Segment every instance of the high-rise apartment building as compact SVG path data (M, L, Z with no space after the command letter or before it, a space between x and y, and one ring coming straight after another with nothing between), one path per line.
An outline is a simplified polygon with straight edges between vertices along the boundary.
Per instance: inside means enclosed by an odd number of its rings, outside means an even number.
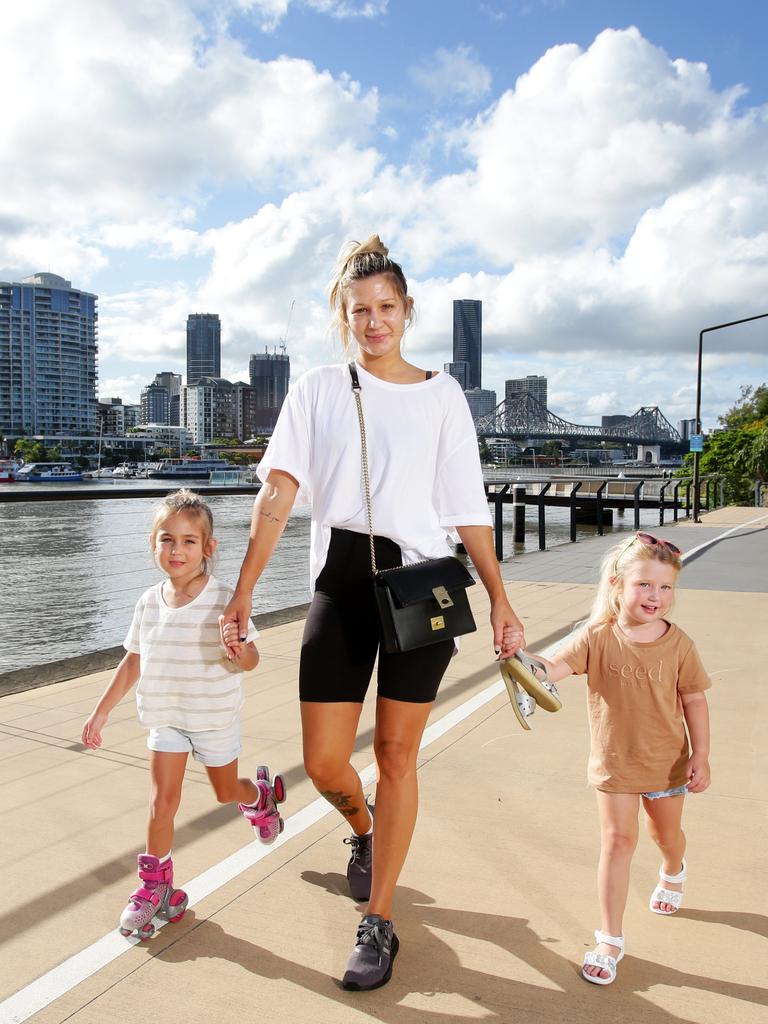
M468 387L469 365L466 361L449 362L444 364L444 372L455 378L460 385L463 391L467 391Z
M187 322L186 369L186 382L188 386L194 384L203 377L219 378L221 373L221 324L218 314L207 314L189 314Z
M63 434L80 435L97 432L97 296L71 287L71 282L55 274L37 273L19 282L0 282L0 431L7 434L20 433L50 435Z
M198 380L195 384L182 387L181 398L181 408L182 426L186 427L196 445L208 443L218 438L236 438L236 388L230 381L220 378L205 377Z
M466 389L482 388L482 300L460 299L453 301L453 363L466 362L468 366Z
M476 388L474 389L467 389L464 393L468 403L473 420L492 413L496 407L496 392L492 390Z
M179 425L179 407L181 384L181 376L168 371L156 374L154 382L142 389L141 396L141 425L151 424Z
M508 401L522 393L528 393L545 407L547 406L547 380L546 376L536 375L529 375L524 378L510 379L505 382L505 400Z
M270 353L265 349L264 353L252 354L249 361L250 386L256 392L247 400L252 404L253 418L250 422L254 429L248 433L250 437L259 434L271 434L288 391L290 376L290 359L286 353Z
M166 388L168 392L169 400L168 419L165 421L170 425L176 426L180 425L180 396L182 381L181 375L170 371L163 371L155 375L154 383Z
M111 397L98 401L97 406L98 415L101 422L101 430L104 434L116 436L125 435L128 430L139 426L141 407L136 405L124 404L121 397Z
M140 398L141 410L141 415L140 419L141 425L154 424L168 425L169 421L169 414L170 396L166 387L154 382L142 389Z

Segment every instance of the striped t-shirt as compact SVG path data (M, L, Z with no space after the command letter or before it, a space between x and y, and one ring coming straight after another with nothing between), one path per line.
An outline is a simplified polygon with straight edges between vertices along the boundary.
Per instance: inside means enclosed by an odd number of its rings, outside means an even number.
M210 576L205 587L191 602L180 608L170 608L162 598L162 582L149 588L138 601L130 628L124 642L125 650L140 655L141 671L136 693L140 724L147 728L169 726L188 731L204 731L227 728L236 717L243 703L241 670L226 658L220 639L218 619L233 595L231 587ZM253 642L259 635L250 621L246 642Z

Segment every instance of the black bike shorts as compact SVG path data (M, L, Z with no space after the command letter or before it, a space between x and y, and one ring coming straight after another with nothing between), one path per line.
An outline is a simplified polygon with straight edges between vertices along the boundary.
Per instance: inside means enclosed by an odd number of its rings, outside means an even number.
M308 702L364 702L378 651L378 695L389 699L415 703L433 702L454 650L454 640L448 639L413 651L390 654L379 650L379 629L373 582L368 534L333 528L326 563L317 580L315 594L305 623L300 662L300 700ZM378 569L391 568L402 564L400 549L392 540L375 536L375 549Z

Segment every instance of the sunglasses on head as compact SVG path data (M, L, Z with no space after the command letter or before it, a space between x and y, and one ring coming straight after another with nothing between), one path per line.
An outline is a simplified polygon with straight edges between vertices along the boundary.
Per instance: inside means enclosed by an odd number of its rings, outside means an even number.
M682 553L681 549L671 542L665 539L658 538L646 532L638 531L618 554L614 562L613 569L613 574L616 575L618 566L620 560L633 545L637 541L647 546L660 546L666 548L672 554L677 557L681 557Z

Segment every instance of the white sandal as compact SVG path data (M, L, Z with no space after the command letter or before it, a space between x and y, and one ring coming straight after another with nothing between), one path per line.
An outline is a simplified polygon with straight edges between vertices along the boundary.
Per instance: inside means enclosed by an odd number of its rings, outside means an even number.
M556 685L549 681L546 665L538 659L518 650L513 657L502 663L502 674L512 675L520 685L544 711L553 712L561 709L562 703Z
M683 892L665 889L662 885L657 885L651 895L649 902L649 909L654 913L664 916L671 916L679 910L682 902ZM687 861L683 858L681 871L675 875L669 875L660 869L659 875L662 880L668 883L684 883L687 878ZM669 910L663 910L659 907L653 907L654 902L669 904L675 909Z
M619 948L619 954L615 957L605 954L599 954L593 951L588 951L584 956L584 961L582 969L582 976L589 982L600 985L609 985L616 979L618 962L624 957L624 945L625 941L623 936L612 936L595 929L594 935L596 942L612 945ZM596 966L609 972L609 977L605 978L598 975L587 974L585 968L589 966Z
M531 727L527 720L534 714L537 705L533 697L523 690L515 677L509 670L508 664L513 660L509 658L509 662L500 662L500 669L502 677L506 685L512 708L521 726L526 730L530 730Z

